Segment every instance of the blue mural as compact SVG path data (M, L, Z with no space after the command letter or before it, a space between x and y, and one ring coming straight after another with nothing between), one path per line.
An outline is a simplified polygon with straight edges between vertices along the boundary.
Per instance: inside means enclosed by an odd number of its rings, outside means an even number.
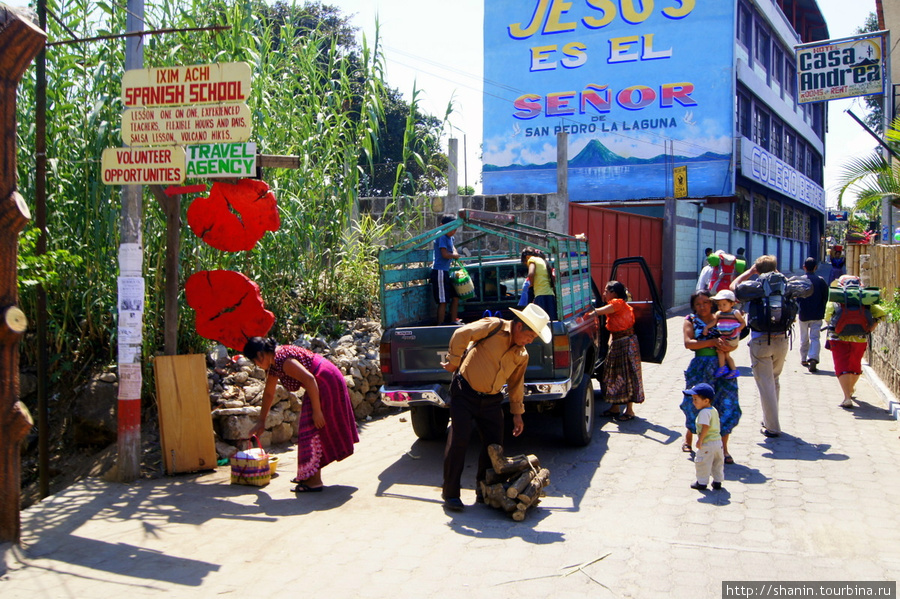
M735 2L707 0L492 0L485 2L484 36L485 58L483 168L484 193L553 193L556 189L556 133L568 132L569 194L572 201L600 201L672 196L672 167L687 165L690 197L733 195L734 51Z

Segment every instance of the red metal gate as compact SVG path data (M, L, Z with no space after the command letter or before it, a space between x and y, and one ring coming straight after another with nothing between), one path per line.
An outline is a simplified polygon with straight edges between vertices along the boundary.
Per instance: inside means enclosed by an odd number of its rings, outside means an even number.
M581 233L586 234L591 254L591 275L600 289L607 282L615 259L628 256L642 256L648 265L658 290L662 293L662 269L663 219L659 218L620 212L591 205L569 203L569 232L573 235ZM627 269L617 275L629 290L635 300L648 299L649 292L645 287L643 275L635 270L633 278Z

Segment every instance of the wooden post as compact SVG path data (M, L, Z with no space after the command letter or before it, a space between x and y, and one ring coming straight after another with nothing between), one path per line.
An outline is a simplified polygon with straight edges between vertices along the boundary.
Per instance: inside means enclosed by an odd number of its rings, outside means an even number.
M178 307L179 281L179 267L181 224L181 194L171 196L167 195L163 187L158 185L152 185L151 191L163 209L167 221L166 230L165 290L164 355L177 355Z
M19 81L46 41L46 34L6 6L0 5L0 542L18 542L20 535L20 443L34 424L26 407L18 400L19 388L19 359L18 344L27 326L25 315L17 306L17 263L18 235L32 217L24 200L16 191L16 92Z
M119 482L131 482L140 476L141 439L141 410L142 364L140 354L143 332L136 339L123 340L121 333L118 340L119 359L118 364L119 387L118 392L118 421L116 477ZM141 230L142 198L142 185L125 185L122 189L121 198L119 276L121 284L132 286L139 282L141 289L144 283L142 277L143 250ZM126 38L125 70L143 68L143 36ZM144 30L144 0L127 0L126 30L130 32ZM120 332L123 330L122 298L120 288L119 307ZM136 249L131 260L123 260L123 254ZM139 321L143 316L143 293L140 299ZM141 331L141 324L130 322L126 324Z

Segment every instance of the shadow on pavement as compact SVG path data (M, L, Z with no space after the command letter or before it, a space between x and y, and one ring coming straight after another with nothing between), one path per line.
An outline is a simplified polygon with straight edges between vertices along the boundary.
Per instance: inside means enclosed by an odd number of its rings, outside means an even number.
M708 504L718 506L725 506L731 504L730 500L731 494L724 485L720 490L709 490L701 493L701 496L697 499L698 503Z
M584 447L572 447L565 444L561 431L561 419L550 415L529 412L524 415L525 430L519 438L511 436L511 418L506 413L506 423L504 452L507 456L535 454L543 466L550 470L550 485L546 491L549 496L571 498L573 511L577 511L586 491L608 448L609 434L601 429L599 420L595 426L591 443ZM435 503L441 503L440 492L443 475L443 455L446 439L426 441L416 439L408 451L380 473L376 496ZM474 495L474 476L481 442L476 432L471 440L461 483L465 502L467 494ZM548 514L539 507L520 524L504 517L498 519L504 521L503 530L514 524L525 530L529 521L538 521ZM484 508L488 522L498 520L497 510ZM489 534L466 526L460 529L460 533L482 535ZM544 540L527 539L527 535L514 534L530 542L549 542ZM480 511L481 505L466 511L464 518L468 518L470 511ZM423 489L410 492L410 485Z
M767 438L757 444L767 451L761 455L765 458L792 460L815 461L821 460L842 461L849 459L846 454L838 453L828 453L832 446L828 444L811 444L798 437L782 432L780 436L775 438Z
M349 501L358 488L344 485L326 485L322 492L314 493L296 493L293 497L285 499L273 499L268 493L258 493L256 503L265 515L275 518L288 516L305 515L315 512L321 512L341 507Z

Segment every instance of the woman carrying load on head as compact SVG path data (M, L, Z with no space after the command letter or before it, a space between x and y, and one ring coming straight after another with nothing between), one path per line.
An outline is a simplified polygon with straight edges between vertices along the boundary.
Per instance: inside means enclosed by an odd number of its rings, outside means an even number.
M615 418L619 422L631 420L635 417L633 403L643 403L645 398L642 380L640 348L633 328L635 320L633 308L627 303L628 293L623 283L614 280L607 283L602 293L602 298L607 304L595 310L595 315L606 315L606 326L611 338L609 351L605 363L604 376L605 400L613 406L602 415ZM620 411L622 405L626 406L624 412Z
M685 371L685 388L689 389L700 383L709 383L715 391L713 406L720 415L720 427L726 464L735 463L728 450L728 441L731 431L739 423L741 411L738 399L738 382L736 378L729 379L715 376L715 372L719 365L716 351L717 347L727 347L727 342L711 332L703 336L704 327L714 322L711 292L707 290L697 290L690 298L692 313L686 317L683 326L684 347L694 352L694 356ZM686 435L681 451L691 452L697 410L693 405L691 396L682 396L681 409L685 415Z
M267 373L260 415L257 423L250 435L258 435L265 430L265 421L274 399L276 387L279 381L287 391L298 391L302 386L305 390L298 426L298 460L295 492L317 492L323 489L321 470L330 463L342 460L354 453L353 445L359 441L358 433L347 386L343 375L335 365L323 357L307 349L291 345L278 345L272 338L253 337L246 342L244 356Z

